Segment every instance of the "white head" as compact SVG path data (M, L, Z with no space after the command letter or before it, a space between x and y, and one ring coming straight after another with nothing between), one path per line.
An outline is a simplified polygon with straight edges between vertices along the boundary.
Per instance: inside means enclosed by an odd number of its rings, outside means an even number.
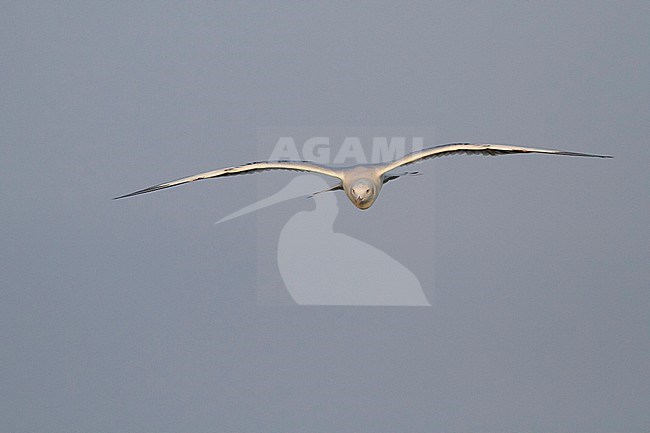
M357 179L346 192L348 197L357 208L364 210L369 208L374 202L377 197L378 191L374 183L367 179Z

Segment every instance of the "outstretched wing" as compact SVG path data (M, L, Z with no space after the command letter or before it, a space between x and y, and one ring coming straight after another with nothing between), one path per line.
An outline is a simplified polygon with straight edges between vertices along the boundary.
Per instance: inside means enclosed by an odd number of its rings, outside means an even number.
M286 170L312 172L331 176L340 179L342 174L334 169L311 162L303 161L267 161L265 162L253 162L238 166L214 170L182 178L172 181L152 186L147 188L114 198L119 199L151 192L199 180L221 177L255 173L268 170Z
M573 156L607 158L612 158L611 156L590 154L557 150L542 149L498 144L453 143L429 148L411 153L400 159L386 165L386 167L382 170L382 174L402 166L414 163L431 158L455 154L470 154L493 155L498 155L522 153L535 153Z

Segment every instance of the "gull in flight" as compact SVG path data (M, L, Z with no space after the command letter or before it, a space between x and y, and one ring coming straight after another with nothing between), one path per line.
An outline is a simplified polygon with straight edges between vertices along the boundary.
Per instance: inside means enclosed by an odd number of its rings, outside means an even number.
M365 210L370 208L377 198L382 187L386 183L405 175L419 174L415 172L392 172L396 169L431 158L455 154L501 155L509 154L530 153L586 157L611 158L610 156L516 146L497 144L454 143L437 146L416 151L392 162L373 164L362 164L346 167L336 167L319 164L309 161L293 161L287 160L255 162L233 167L218 169L160 184L114 198L119 199L151 192L199 180L253 173L269 170L286 170L318 173L336 178L339 182L330 188L314 193L343 190L348 198L358 209Z

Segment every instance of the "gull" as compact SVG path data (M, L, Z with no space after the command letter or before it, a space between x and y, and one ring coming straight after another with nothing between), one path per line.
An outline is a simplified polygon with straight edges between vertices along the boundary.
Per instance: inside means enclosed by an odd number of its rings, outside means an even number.
M313 194L332 191L343 190L348 198L358 209L365 210L370 208L376 200L384 184L406 175L420 174L416 172L394 172L396 169L432 158L456 154L500 155L528 153L585 157L612 158L612 156L592 154L498 144L453 143L427 148L413 152L399 159L387 163L361 164L345 167L337 167L320 164L309 161L298 161L286 160L253 162L237 166L219 169L198 174L159 184L114 198L119 199L147 193L199 180L253 173L270 170L286 170L317 173L335 178L340 182L331 187Z

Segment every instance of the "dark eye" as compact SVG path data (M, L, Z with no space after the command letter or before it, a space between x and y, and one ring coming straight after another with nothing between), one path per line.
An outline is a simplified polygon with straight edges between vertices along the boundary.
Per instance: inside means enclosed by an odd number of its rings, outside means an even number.
M370 191L370 189L368 189L367 188L366 193L369 193Z

